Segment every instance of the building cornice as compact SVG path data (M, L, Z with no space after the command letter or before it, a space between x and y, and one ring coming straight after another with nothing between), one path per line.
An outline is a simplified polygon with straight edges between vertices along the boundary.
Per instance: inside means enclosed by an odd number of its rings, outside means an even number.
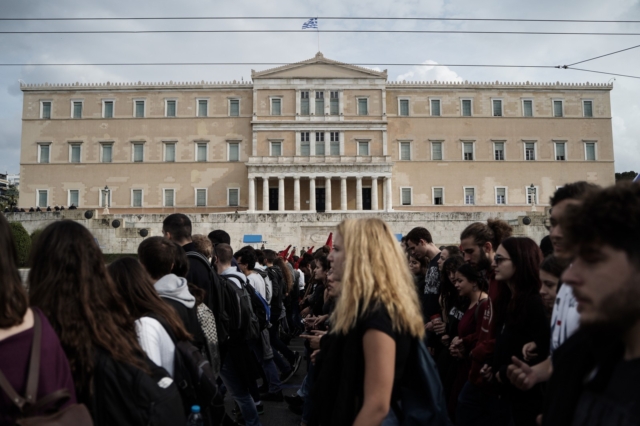
M171 81L167 82L116 82L94 83L78 83L20 83L20 89L24 92L53 91L120 91L143 90L200 90L204 89L208 90L223 89L242 89L249 90L253 89L253 83L250 81L246 82L233 80L233 81L203 81L199 82L175 82Z
M456 82L438 81L388 81L386 85L386 90L425 89L454 89L461 90L470 89L474 90L481 89L494 89L498 88L507 90L511 89L518 90L556 90L560 89L565 90L598 90L609 91L613 89L613 84L597 83L565 83L557 82L553 83L523 82L476 82L462 81Z

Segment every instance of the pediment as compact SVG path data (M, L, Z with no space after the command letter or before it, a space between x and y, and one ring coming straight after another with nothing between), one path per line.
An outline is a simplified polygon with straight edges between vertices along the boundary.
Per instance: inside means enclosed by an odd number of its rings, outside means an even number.
M334 78L359 78L378 79L382 78L386 80L387 76L386 70L382 72L356 66L332 60L326 58L319 52L315 57L305 61L257 72L252 69L252 80L264 78L272 79L309 78L317 78L321 79Z

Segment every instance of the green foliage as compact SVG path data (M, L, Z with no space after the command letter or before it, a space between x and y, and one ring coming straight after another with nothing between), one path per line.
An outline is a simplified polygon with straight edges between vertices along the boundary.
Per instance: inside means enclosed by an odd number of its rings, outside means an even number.
M19 192L18 188L11 184L6 190L3 195L0 195L0 210L4 211L6 207L7 208L11 208L17 205L19 196Z
M15 242L18 256L18 267L26 267L31 248L31 239L28 233L20 222L12 222L9 224Z
M135 253L103 253L104 259L107 264L111 263L120 258L125 257L132 257L137 259L138 255Z
M32 246L35 244L36 240L38 237L43 231L42 229L37 229L31 233L30 237Z
M633 171L628 171L630 172L615 173L615 178L616 182L625 181L630 180L628 181L632 181L637 175L637 173Z

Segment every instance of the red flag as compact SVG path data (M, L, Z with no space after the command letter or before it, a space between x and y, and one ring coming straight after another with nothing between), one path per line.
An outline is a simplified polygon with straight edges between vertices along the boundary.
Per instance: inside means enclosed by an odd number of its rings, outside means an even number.
M279 253L279 257L282 257L283 259L287 259L289 254L289 251L292 246L290 244L286 249Z
M295 254L295 248L294 246L294 250L291 251L291 253L287 259L288 262L293 262L293 261Z
M313 254L313 250L315 246L312 246L312 247L308 249L307 253L309 254Z
M333 241L333 233L331 232L325 244L325 245L329 246L330 249L332 249Z

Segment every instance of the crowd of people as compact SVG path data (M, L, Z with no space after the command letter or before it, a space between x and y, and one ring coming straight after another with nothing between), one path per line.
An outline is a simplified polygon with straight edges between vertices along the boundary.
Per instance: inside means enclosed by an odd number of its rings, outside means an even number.
M640 184L626 183L603 189L582 181L559 188L552 198L545 243L515 235L511 226L498 218L466 226L455 245L437 247L428 228L412 228L399 245L388 224L377 218L345 220L337 227L332 245L290 257L274 251L247 246L234 250L224 229L194 236L188 216L172 213L163 222L162 236L147 237L138 248L138 258L121 258L108 265L90 232L77 222L62 220L49 225L38 237L32 249L26 291L16 267L16 251L6 218L0 218L0 424L12 425L24 417L58 418L59 424L132 425L183 425L192 412L200 411L206 425L259 425L265 401L281 402L300 417L300 425L461 425L640 425ZM297 392L285 395L282 386L300 370L306 364L304 379ZM290 350L291 339L304 340L304 354Z

